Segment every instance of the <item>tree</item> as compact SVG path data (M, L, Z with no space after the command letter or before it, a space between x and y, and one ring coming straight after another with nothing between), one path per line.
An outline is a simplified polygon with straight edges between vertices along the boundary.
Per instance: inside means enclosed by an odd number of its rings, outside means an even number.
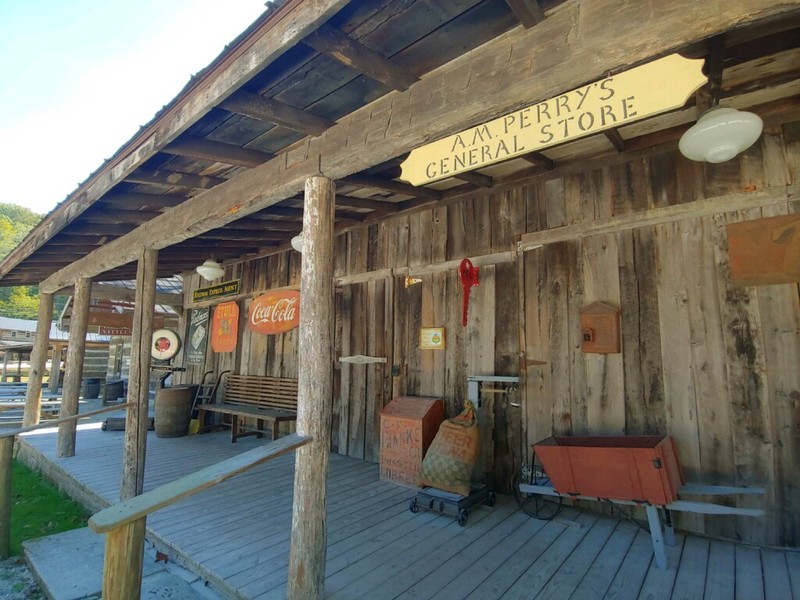
M27 235L40 221L42 217L26 208L11 204L0 203L0 260L6 256L23 241ZM28 319L36 319L38 314L38 286L20 286L18 287L0 287L0 316Z

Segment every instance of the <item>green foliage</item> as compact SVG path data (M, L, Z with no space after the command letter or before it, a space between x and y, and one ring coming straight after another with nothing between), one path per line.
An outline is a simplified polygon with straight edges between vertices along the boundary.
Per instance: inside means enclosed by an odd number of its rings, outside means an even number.
M30 230L38 224L42 217L26 208L17 205L0 203L0 260L8 254L21 243ZM0 288L0 316L27 319L36 319L38 312L38 286L21 286L19 287L6 287Z
M19 555L21 551L21 543L26 540L33 539L85 526L88 515L83 507L63 495L54 487L24 465L15 460L12 475L11 550L11 555Z

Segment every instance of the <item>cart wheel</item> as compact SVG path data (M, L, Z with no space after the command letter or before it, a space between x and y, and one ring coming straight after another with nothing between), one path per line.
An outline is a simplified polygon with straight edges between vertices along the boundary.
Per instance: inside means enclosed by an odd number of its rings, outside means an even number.
M550 496L521 492L519 488L520 482L532 485L544 485L550 481L540 464L536 461L534 455L534 466L524 465L516 472L512 486L516 500L521 509L528 515L541 520L552 520L562 509L562 498L558 496Z
M418 513L419 511L419 507L417 503L417 498L415 497L416 498L412 498L409 504L409 510L413 513Z
M496 505L496 496L494 492L490 492L488 497L486 501L486 505L490 507L492 507Z
M457 521L460 526L463 527L466 525L468 517L468 513L466 509L461 509L458 514Z

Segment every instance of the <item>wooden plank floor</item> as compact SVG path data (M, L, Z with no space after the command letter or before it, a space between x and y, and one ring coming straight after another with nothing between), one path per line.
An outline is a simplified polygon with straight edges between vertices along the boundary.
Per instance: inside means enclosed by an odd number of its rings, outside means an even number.
M466 527L459 527L452 517L424 511L413 515L407 508L414 491L379 481L377 465L331 454L329 488L326 596L329 600L597 599L674 598L800 600L800 553L769 550L681 535L667 553L671 568L663 571L654 566L649 534L632 523L568 509L554 522L536 521L518 510L512 498L501 495L495 508L482 506L472 510ZM227 597L274 600L285 597L292 502L294 456L284 456L151 515L148 520L148 535L176 561L196 571ZM123 432L101 432L96 425L80 425L76 457L56 460L54 431L24 437L24 455L43 459L64 477L73 478L100 505L116 501L120 484ZM158 439L149 433L145 486L149 489L253 447L262 441L247 437L231 445L227 432L170 439Z

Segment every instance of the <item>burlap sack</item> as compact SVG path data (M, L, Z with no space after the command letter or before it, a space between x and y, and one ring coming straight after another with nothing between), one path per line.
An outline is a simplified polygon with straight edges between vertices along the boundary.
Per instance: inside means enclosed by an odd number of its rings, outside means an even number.
M472 404L468 402L464 411L455 417L444 421L441 425L423 460L422 467L416 479L416 485L433 487L465 496L469 495L471 474L480 454L480 438L475 411Z

